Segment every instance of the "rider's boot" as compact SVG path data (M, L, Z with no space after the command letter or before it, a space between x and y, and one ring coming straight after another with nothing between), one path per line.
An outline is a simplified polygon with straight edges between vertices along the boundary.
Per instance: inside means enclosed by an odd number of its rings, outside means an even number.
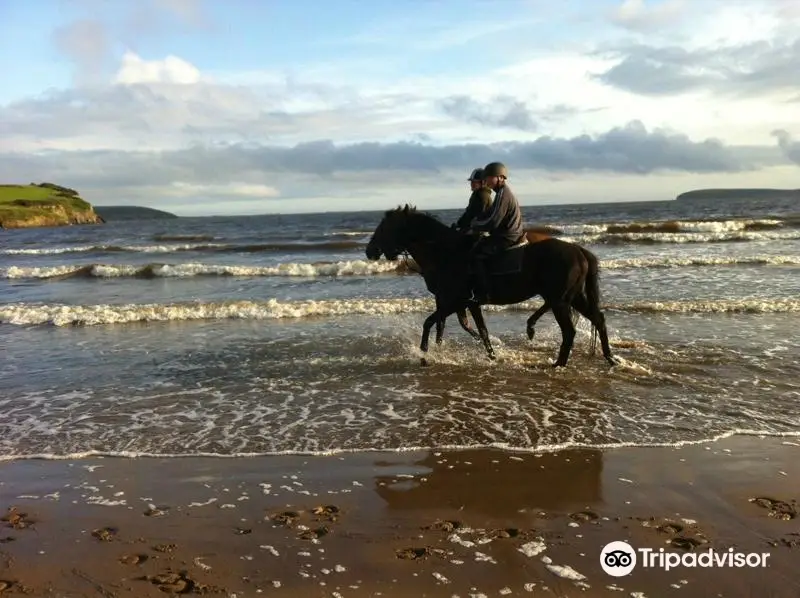
M488 293L488 284L485 259L474 259L472 271L472 282L473 288L470 300L479 303L485 303L489 300Z

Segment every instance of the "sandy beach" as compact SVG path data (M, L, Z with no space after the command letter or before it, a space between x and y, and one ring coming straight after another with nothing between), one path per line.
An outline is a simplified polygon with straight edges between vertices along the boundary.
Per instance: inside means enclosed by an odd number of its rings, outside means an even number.
M32 460L0 464L0 591L3 595L137 597L208 593L226 596L382 596L386 597L539 595L556 596L797 596L800 592L800 528L796 501L800 496L800 444L795 439L743 437L678 448L573 449L547 455L490 450L235 458ZM641 563L627 576L613 578L602 570L599 556L604 545L615 540L680 555L707 551L769 553L767 568L643 567Z

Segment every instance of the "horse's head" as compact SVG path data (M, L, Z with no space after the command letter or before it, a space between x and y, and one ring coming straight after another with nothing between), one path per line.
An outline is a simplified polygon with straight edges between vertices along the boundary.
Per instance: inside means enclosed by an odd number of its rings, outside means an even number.
M387 211L371 237L366 249L366 255L369 260L378 260L382 253L389 260L395 260L401 252L406 251L413 238L411 234L412 228L409 223L417 213L415 208L408 205Z
M373 261L381 258L382 251L379 239L383 237L382 230L383 221L381 221L367 244L365 252L368 259Z

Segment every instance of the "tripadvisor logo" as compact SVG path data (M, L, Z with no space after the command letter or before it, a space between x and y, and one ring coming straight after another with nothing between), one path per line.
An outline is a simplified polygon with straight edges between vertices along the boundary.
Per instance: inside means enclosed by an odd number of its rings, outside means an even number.
M748 567L766 567L770 553L748 553L734 552L733 547L725 551L719 552L712 549L705 552L680 554L672 552L667 552L662 548L656 550L649 548L634 549L629 543L621 541L612 541L602 549L600 556L600 563L603 570L611 576L620 577L630 574L638 563L645 568L659 568L667 571L673 568L680 567L694 568L733 567L737 568Z
M600 557L601 566L606 573L612 576L619 577L627 575L633 570L636 565L637 559L636 552L628 543L620 541L612 541L603 548Z

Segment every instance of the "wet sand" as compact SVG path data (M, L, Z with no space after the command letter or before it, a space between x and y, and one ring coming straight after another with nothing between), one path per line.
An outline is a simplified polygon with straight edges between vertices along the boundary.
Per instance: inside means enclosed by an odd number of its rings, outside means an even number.
M150 459L93 458L74 461L20 461L0 464L0 595L138 597L192 594L231 596L382 596L386 597L453 596L800 596L800 517L796 517L800 495L800 439L738 437L710 444L676 448L577 449L541 455L490 450L360 454L319 457L293 456L224 459L216 458ZM708 550L769 553L767 568L675 568L669 571L639 565L626 577L611 577L599 566L602 547L615 540L680 555Z

